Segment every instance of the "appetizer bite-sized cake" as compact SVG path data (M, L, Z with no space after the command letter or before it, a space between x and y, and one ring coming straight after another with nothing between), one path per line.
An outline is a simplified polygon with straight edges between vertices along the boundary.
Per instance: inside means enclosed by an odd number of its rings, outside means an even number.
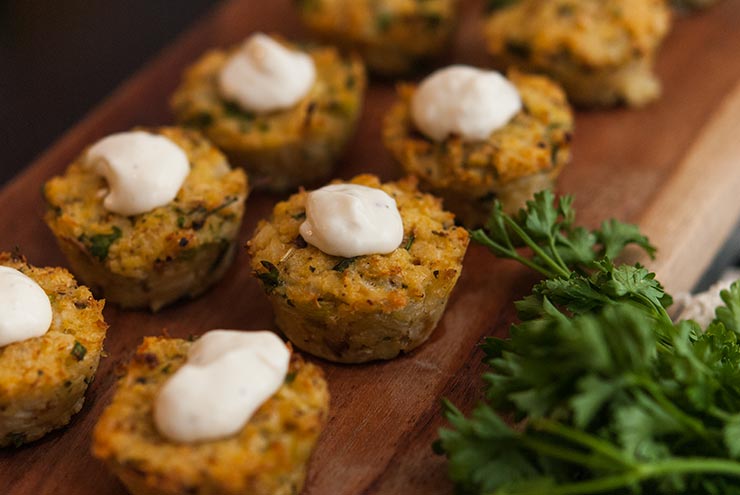
M76 275L96 293L126 308L149 308L155 310L182 297L198 295L221 277L233 260L235 240L241 224L247 192L247 178L241 169L232 170L223 154L197 132L174 128L161 128L113 134L92 145L69 166L64 175L50 179L42 190L48 207L45 219Z
M227 154L232 164L246 168L254 187L282 191L320 182L328 178L346 142L353 133L362 105L366 83L366 77L363 64L357 57L340 55L334 47L311 47L300 49L292 44L258 33L251 36L240 45L226 51L216 50L207 53L185 73L183 82L172 97L171 105L177 121L183 125L198 128Z
M414 178L383 184L373 175L361 175L348 182L338 182L311 192L301 191L275 206L271 219L261 221L248 245L252 266L273 306L277 326L298 348L332 361L352 363L391 358L417 347L427 340L443 314L450 294L461 272L462 262L468 243L468 231L454 226L454 215L442 210L440 199L419 192Z
M104 302L95 300L87 287L79 286L68 270L61 268L41 268L30 266L21 255L2 252L0 256L0 447L15 446L38 439L50 431L66 425L84 404L84 395L97 370L107 329L102 313Z
M563 91L557 84L543 76L527 75L514 70L509 71L508 79L494 71L487 71L465 66L452 66L433 73L418 86L403 83L398 89L400 98L386 117L383 131L384 143L406 172L419 178L421 187L443 198L445 208L455 213L458 221L470 228L484 225L495 199L499 199L508 213L516 211L539 190L551 188L562 167L571 160L570 145L573 128L573 116Z
M385 75L395 75L415 70L439 55L450 45L457 19L458 0L295 0L303 23L317 36L324 41L336 44L345 49L356 51L362 55L371 71Z
M660 96L660 83L653 71L655 54L668 31L670 24L670 10L665 0L514 0L494 9L487 22L486 33L489 51L501 66L517 66L528 70L544 72L558 80L564 87L571 101L584 106L610 106L622 103L631 106L641 106Z
M179 339L146 337L119 380L112 402L103 413L93 432L92 454L104 461L134 495L294 495L300 492L306 476L308 460L328 416L329 392L321 370L295 354L274 333L215 330L206 333L194 343Z

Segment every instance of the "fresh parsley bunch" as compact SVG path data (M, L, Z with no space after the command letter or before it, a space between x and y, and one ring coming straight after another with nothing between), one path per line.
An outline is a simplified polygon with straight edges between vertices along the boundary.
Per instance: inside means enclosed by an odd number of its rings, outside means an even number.
M443 407L453 429L442 429L435 447L450 458L450 475L461 493L507 495L651 494L740 495L740 284L721 294L726 305L717 310L717 319L703 332L694 321L672 322L665 310L671 300L652 274L639 265L615 265L612 260L629 244L636 244L652 255L654 249L636 227L611 220L592 232L574 225L575 216L569 196L556 203L551 192L541 192L516 216L505 215L497 204L485 229L473 232L473 238L501 257L512 258L542 273L546 278L533 289L533 294L517 304L521 322L511 328L510 339L488 339L483 347L491 371L484 375L487 402L480 404L468 419L448 401Z

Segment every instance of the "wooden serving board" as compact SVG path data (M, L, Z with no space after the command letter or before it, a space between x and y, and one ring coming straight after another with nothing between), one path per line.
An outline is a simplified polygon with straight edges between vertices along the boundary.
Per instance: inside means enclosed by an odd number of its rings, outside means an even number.
M740 0L727 0L705 13L678 19L657 63L665 88L662 100L644 109L578 113L574 148L575 160L563 173L559 190L574 194L582 223L592 226L609 216L640 223L660 249L658 261L651 265L672 291L688 290L696 282L734 226L740 214ZM505 335L514 315L512 302L527 293L536 277L512 263L496 260L480 246L470 246L463 273L443 319L430 341L413 353L388 362L346 367L319 361L325 371L332 395L331 417L313 458L304 495L405 494L452 494L444 459L433 455L430 446L443 422L438 399L447 396L467 412L481 396L481 356L475 345L486 335ZM194 301L180 303L157 314L119 311L111 305L104 312L110 327L105 346L108 352L88 393L86 405L67 427L23 448L0 451L0 494L125 494L124 488L89 453L92 426L111 397L116 367L127 360L144 335L159 335L165 328L172 336L187 336L215 328L274 329L270 307L249 270L246 252L241 250L229 275L206 295ZM257 29L300 38L303 34L289 0L225 1L121 87L0 192L0 250L19 246L36 265L66 265L41 219L44 208L38 191L45 180L62 170L89 143L109 133L136 126L171 123L166 103L184 67L208 48L234 43ZM395 96L392 82L373 82L359 130L336 174L344 179L369 170L388 180L400 176L380 141L380 120ZM464 17L450 61L486 65L481 34L481 0L463 0ZM249 200L240 242L246 243L259 218L267 215L279 197L255 193Z

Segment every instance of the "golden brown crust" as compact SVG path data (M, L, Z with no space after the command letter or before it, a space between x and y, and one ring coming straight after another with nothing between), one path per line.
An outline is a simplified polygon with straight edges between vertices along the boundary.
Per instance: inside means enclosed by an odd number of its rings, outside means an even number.
M442 53L450 44L450 39L456 26L458 5L457 0L426 0L422 2L414 0L297 0L299 13L304 24L319 38L348 50L356 51L362 55L371 70L384 75L396 75L412 71Z
M42 336L0 347L0 446L17 445L37 439L53 429L66 425L73 414L79 411L84 401L84 394L97 369L107 328L102 315L104 301L95 300L87 288L78 285L70 273L62 268L39 268L28 265L22 256L2 252L0 256L0 265L17 269L37 282L48 295L52 306L53 320L50 329Z
M419 177L422 188L434 192L445 200L445 207L454 212L465 226L474 227L484 222L495 198L501 199L507 211L516 211L534 192L552 185L563 166L571 160L570 145L573 128L573 115L564 93L557 84L545 77L525 74L512 69L507 75L517 88L522 98L523 108L507 125L496 131L485 142L465 142L455 135L437 143L416 130L410 112L410 103L416 88L412 85L399 85L400 100L394 105L385 119L383 133L385 145L408 174Z
M465 229L454 227L454 215L442 210L439 199L419 192L414 178L382 184L376 176L361 175L348 182L382 189L396 200L404 225L404 239L400 247L388 255L367 255L349 260L325 254L299 237L299 228L304 219L307 192L302 191L277 204L270 219L261 221L248 245L253 269L273 304L278 326L295 345L311 353L334 361L357 362L395 357L399 352L411 350L426 340L441 316L451 291L460 275L462 262L468 243L468 235Z
M493 12L487 21L486 34L489 51L502 66L517 65L529 70L546 72L563 84L571 100L579 104L603 106L624 102L633 105L641 105L657 97L660 91L659 83L652 73L652 63L655 53L668 31L670 24L670 11L665 0L520 0L512 5Z
M181 84L172 96L171 105L177 121L183 125L199 129L227 154L231 163L246 169L254 186L279 191L294 189L301 185L311 185L328 177L347 140L352 134L361 109L366 83L366 77L363 64L357 57L341 57L334 47L311 47L307 49L316 64L317 81L306 96L294 108L262 115L247 112L222 97L217 86L217 75L234 49L209 51L187 70Z
M117 304L126 307L149 307L155 310L183 296L199 294L219 278L230 262L234 243L240 227L247 195L247 178L241 169L232 170L222 154L197 132L174 128L159 128L152 131L170 138L187 153L191 166L191 171L175 199L168 204L143 214L130 217L114 214L105 209L100 191L106 186L104 179L83 167L84 152L70 165L64 175L52 178L46 184L43 191L47 206L46 221L79 278Z
M237 435L221 440L189 444L172 443L160 435L153 422L152 405L157 392L166 379L184 363L191 343L185 340L147 337L139 347L119 382L112 402L103 413L93 432L92 454L105 461L134 495L152 494L175 495L196 494L231 495L248 493L255 495L292 495L300 492L305 478L307 462L327 418L329 402L328 388L320 369L293 354L285 383L272 398L265 402Z

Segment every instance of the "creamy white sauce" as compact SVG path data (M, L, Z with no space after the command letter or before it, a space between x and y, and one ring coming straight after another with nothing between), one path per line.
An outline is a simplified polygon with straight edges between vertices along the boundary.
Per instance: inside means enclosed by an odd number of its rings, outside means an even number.
M52 322L52 310L50 301L46 293L35 281L18 270L0 265L0 347L13 343L44 335L50 327Z
M424 134L437 141L442 141L452 134L459 136L465 141L479 141L488 139L492 132L506 125L522 108L522 102L517 88L498 72L483 70L467 66L455 65L434 72L419 85L411 101L411 111L413 120L417 128Z
M307 243L311 244L327 254L349 258L362 255L375 254L387 254L397 249L403 239L403 223L395 201L392 197L380 189L354 184L337 184L323 187L308 194L306 205L306 220L300 225L300 233Z
M159 391L154 403L154 419L157 428L162 435L176 442L194 442L214 440L234 435L240 431L260 406L276 392L284 382L290 361L290 352L282 340L273 333L266 331L252 332L229 330L213 330L206 333L194 343L190 349L186 363L167 380Z
M141 214L165 205L174 199L182 186L190 171L189 160L184 151L171 140L163 136L141 131L134 131L114 134L102 139L89 148L86 157L86 167L105 178L108 186L103 203L104 207L111 212L127 216Z
M248 38L237 52L229 58L219 74L218 80L219 88L223 97L236 103L245 110L260 113L264 113L291 108L304 98L313 85L316 78L316 70L312 58L307 54L289 49L263 33L256 33Z

